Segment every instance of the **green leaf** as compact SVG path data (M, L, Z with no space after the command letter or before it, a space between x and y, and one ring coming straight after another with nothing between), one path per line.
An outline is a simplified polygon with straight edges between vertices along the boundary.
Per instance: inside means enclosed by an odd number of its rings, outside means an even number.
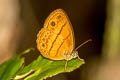
M30 52L30 51L34 49L32 48L30 48L26 50L20 54L16 56L14 56L14 57L3 64L0 65L0 80L12 80L10 79L17 80L42 80L55 75L60 73L67 72L70 72L78 68L83 64L85 63L83 59L73 59L69 61L68 60L68 64L66 68L66 71L65 70L65 65L66 61L64 60L53 60L47 59L41 56L41 55L35 60L30 64L29 65L24 67L24 66L21 65L24 63L24 58L21 58L21 56L25 54Z
M30 48L26 50L20 54L15 56L6 62L0 65L0 80L9 80L16 76L19 72L22 67L22 65L24 62L24 58L20 58L22 55L27 53L31 51L33 49Z
M13 78L13 76L14 78L16 74L17 74L21 67L24 61L23 57L21 60L19 57L20 56L16 56L6 62L4 64L0 65L0 80L9 80Z
M33 61L34 62L24 68L20 74L26 78L23 79L26 80L42 80L48 78L46 77L50 77L60 73L66 72L70 72L78 68L83 64L85 63L83 59L79 59L75 58L77 59L73 59L69 61L68 60L68 64L65 72L65 66L66 61L64 60L59 60L57 61L53 60L55 61L47 59L41 56L39 56L37 60ZM25 77L28 73L31 73L29 76Z

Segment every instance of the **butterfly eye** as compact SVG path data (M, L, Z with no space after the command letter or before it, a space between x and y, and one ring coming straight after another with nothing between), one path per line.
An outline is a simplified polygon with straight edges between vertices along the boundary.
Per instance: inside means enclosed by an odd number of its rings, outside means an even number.
M53 20L51 23L51 26L55 26L55 22Z
M72 56L73 58L75 55L75 53L73 53Z

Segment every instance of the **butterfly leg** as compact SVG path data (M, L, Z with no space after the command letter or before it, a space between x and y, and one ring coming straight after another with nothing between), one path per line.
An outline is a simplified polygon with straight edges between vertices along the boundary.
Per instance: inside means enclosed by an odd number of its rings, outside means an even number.
M65 66L64 68L66 69L64 69L66 73L68 62L68 61L70 57L70 56L66 50L64 54L66 56L64 56L66 61Z
M78 51L76 51L77 57L80 61L81 59L78 54Z
M65 67L64 68L65 73L66 72L68 61L69 60L66 60Z
M78 51L76 51L77 57L79 60L80 58L78 54Z

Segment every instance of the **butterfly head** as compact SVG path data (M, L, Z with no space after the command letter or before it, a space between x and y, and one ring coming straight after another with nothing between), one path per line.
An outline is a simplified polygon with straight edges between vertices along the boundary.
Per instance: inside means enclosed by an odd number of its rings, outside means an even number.
M80 60L78 53L78 51L77 50L82 46L90 41L92 41L92 39L90 39L86 41L80 45L76 48L75 47L75 51L74 49L71 55L71 56L70 60L71 59L78 57Z
M78 51L73 51L71 55L72 58L74 58L78 57Z

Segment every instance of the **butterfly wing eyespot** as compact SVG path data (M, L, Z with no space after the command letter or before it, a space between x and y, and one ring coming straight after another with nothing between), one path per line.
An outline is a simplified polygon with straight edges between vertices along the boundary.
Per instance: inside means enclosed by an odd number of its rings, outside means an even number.
M58 14L57 19L60 19L61 17L61 15L59 15Z
M45 28L47 28L53 32L58 34L61 29L61 25L62 27L66 22L67 20L64 13L62 12L64 11L58 10L57 11L53 11L48 17L45 22L44 27Z
M51 26L55 26L56 24L53 20L51 23Z
M47 57L49 55L46 55L49 50L50 40L51 39L47 39L51 36L51 33L48 29L42 28L39 33L38 32L36 43L37 41L37 47L39 51L40 51L43 56Z
M42 43L41 46L43 48L47 47L46 46L45 43Z

